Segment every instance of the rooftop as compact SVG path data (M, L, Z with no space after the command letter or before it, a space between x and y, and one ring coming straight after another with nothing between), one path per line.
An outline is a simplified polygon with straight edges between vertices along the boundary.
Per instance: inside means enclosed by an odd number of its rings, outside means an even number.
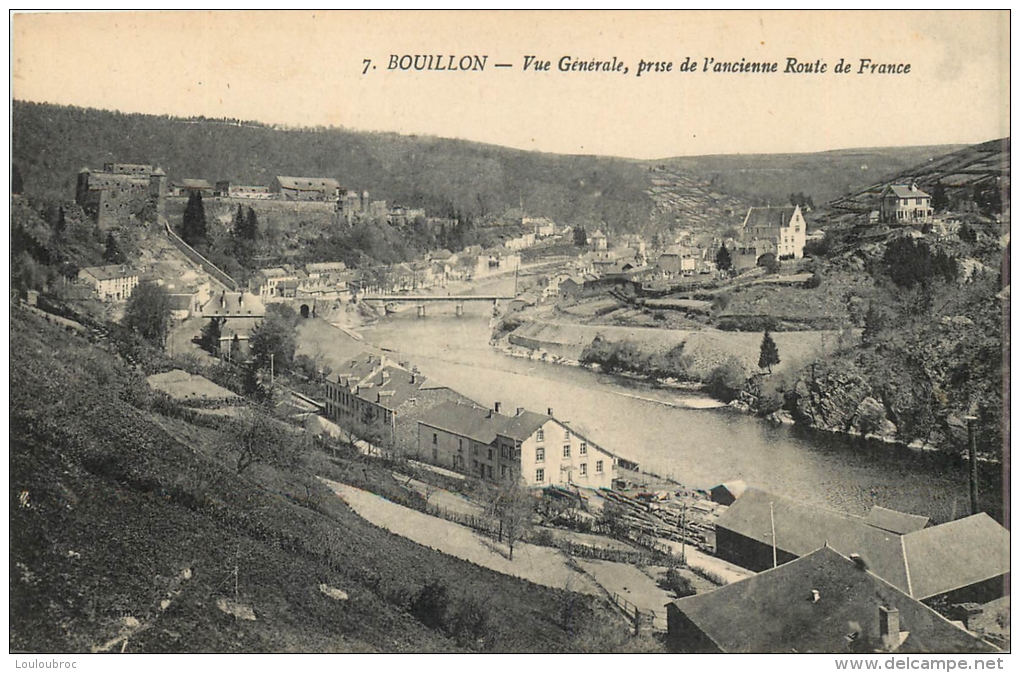
M894 650L898 653L951 652L995 652L996 648L961 628L868 570L862 568L832 548L824 546L791 562L709 592L674 601L669 612L680 612L725 653L863 653ZM879 622L880 607L899 610L899 644L888 649L883 645Z
M81 273L86 273L92 276L98 280L109 280L121 278L126 278L138 275L138 271L126 265L105 265L107 266L89 267L80 270Z
M750 227L761 228L783 228L789 226L790 221L797 209L795 206L778 207L765 206L767 207L750 207L743 226L746 228Z
M339 189L339 184L337 180L329 178L311 177L277 176L277 180L282 188L300 191L319 191L328 190L335 191Z
M875 523L880 522L891 527L914 527L911 531L903 535L868 523L868 519L808 505L750 487L717 521L716 525L762 543L772 545L770 504L775 523L775 541L778 548L800 557L826 544L843 554L858 554L874 573L910 595L920 600L997 577L1009 571L1009 531L983 513L934 527L918 529L916 524L925 518L884 509L869 515Z
M474 440L484 444L491 444L499 435L522 441L526 440L545 424L552 417L525 410L515 416L508 416L475 405L447 402L432 409L419 421L423 424Z
M247 292L242 293L225 291L217 295L213 295L203 307L201 312L203 317L225 317L229 318L240 317L260 318L265 316L265 308L258 296Z

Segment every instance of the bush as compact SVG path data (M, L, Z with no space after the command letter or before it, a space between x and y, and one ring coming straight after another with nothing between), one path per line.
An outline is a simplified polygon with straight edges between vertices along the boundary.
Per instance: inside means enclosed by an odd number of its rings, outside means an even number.
M459 601L450 621L448 629L450 634L461 647L484 645L485 639L492 634L492 620L486 605L473 597L467 597Z
M434 579L429 579L411 602L410 609L411 614L428 627L435 629L440 629L444 626L450 603L446 587L441 581Z
M665 578L662 583L663 588L673 592L677 598L681 598L697 594L696 591L689 579L680 574L678 570L674 568L669 568L666 573Z
M804 283L804 287L810 289L818 288L821 284L821 276L816 268L811 277Z
M745 385L747 377L746 371L740 361L732 357L711 371L705 383L707 392L718 399L728 402L738 398Z

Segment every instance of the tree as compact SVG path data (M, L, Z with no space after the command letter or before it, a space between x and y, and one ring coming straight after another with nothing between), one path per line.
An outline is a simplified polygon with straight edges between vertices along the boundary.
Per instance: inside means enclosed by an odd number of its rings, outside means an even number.
M933 187L931 197L932 197L931 204L934 211L939 212L947 210L949 206L949 200L947 190L940 180Z
M725 245L721 245L716 255L715 260L717 268L721 271L728 271L733 267L732 258L728 249Z
M758 364L759 368L763 369L767 369L771 375L773 366L780 364L780 358L778 349L771 335L770 331L766 329L764 333L760 348L760 354Z
M233 450L237 453L236 470L239 475L257 462L269 464L279 468L290 469L297 467L308 448L306 434L297 435L268 414L264 409L257 407L243 410L233 425L231 443Z
M296 350L297 337L295 325L283 312L267 312L266 318L252 332L249 343L252 358L256 366L261 369L272 370L276 372L288 371L292 366Z
M145 282L139 285L134 289L128 301L125 313L124 322L125 326L135 331L146 340L155 345L163 348L170 330L172 313L171 301L168 293L164 288L154 283Z
M187 243L192 246L204 244L207 236L207 224L201 192L192 192L189 196L184 212L181 233L181 238Z
M106 241L104 255L104 261L110 264L123 264L127 261L125 256L120 249L112 232L109 232Z
M214 355L219 355L220 347L220 341L222 334L222 327L225 322L225 318L214 317L202 328L200 337L198 342L201 347Z
M535 503L534 499L528 490L523 484L518 474L510 473L500 484L490 504L490 511L500 523L500 541L504 536L507 541L509 552L509 560L513 560L514 545L526 532L530 525Z
M757 260L756 265L760 267L765 268L767 273L775 275L780 273L781 269L781 264L774 253L768 252L760 256Z
M588 245L588 239L584 226L576 225L573 230L573 235L574 245L580 247L584 247Z

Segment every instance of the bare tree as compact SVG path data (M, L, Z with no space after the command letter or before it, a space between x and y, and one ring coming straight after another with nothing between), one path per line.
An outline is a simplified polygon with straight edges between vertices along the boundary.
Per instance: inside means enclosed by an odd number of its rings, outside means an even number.
M531 493L524 485L518 475L511 475L500 483L490 504L490 512L498 520L500 527L500 541L505 537L509 548L509 559L513 560L514 544L524 536L531 525L531 521L535 506L535 499Z

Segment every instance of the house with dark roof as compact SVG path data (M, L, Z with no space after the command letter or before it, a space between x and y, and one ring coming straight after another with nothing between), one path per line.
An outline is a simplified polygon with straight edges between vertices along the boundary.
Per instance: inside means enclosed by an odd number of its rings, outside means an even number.
M740 250L754 250L758 257L765 252L772 252L778 258L802 258L806 239L806 222L799 206L777 207L751 207L746 215L741 233Z
M104 301L119 301L128 299L139 283L139 272L127 265L107 265L96 267L88 267L80 270L78 276L80 280L92 286L97 296Z
M880 218L882 222L892 224L917 224L932 223L934 212L931 206L931 196L919 188L913 180L907 182L888 185L881 193Z
M204 197L213 195L214 191L214 185L207 180L203 179L185 178L171 183L171 193L175 196L189 196L193 193L199 193Z
M497 481L517 475L529 486L542 487L557 484L570 484L587 488L607 488L611 486L616 462L615 456L573 431L565 424L554 418L552 408L542 414L519 408L512 414L504 414L499 403L488 409L472 404L447 402L431 409L419 419L418 450L421 459L443 467L489 480Z
M362 353L332 371L326 381L326 413L335 422L370 443L394 446L396 441L396 429L401 408L415 397L426 381L424 376L388 359L384 356Z
M671 651L690 653L825 653L852 654L875 653L995 653L998 649L907 594L861 563L825 545L788 563L712 591L677 600L667 605L668 634L666 640Z
M886 510L874 511L865 518L813 506L749 487L716 521L716 555L739 566L758 571L787 563L826 544L844 555L858 557L871 571L917 600L929 601L942 597L954 602L970 601L985 602L1001 596L1007 591L1009 576L1009 531L983 513L933 527L918 527L923 518Z
M272 193L285 200L312 201L336 201L339 196L340 186L337 180L329 178L310 177L276 176L270 187Z
M747 485L745 481L741 480L734 480L729 482L725 482L710 489L710 494L712 502L728 506L733 504L747 489Z

